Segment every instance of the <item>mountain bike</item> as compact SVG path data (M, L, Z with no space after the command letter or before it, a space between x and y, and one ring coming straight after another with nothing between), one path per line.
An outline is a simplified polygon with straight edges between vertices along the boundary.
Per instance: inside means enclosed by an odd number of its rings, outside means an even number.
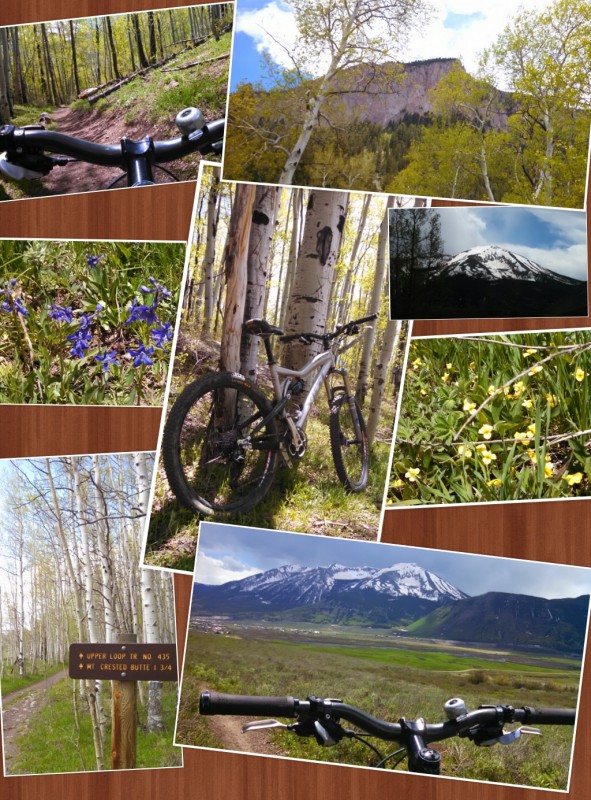
M164 141L155 141L149 136L136 140L125 138L117 145L98 144L54 131L48 131L41 125L18 127L6 125L0 127L0 174L14 180L33 179L48 175L54 167L66 166L72 162L79 161L106 167L117 167L123 171L106 188L110 189L125 180L128 186L142 186L155 184L154 171L163 173L174 181L180 180L162 165L196 152L204 154L222 153L225 119L207 122L198 109L190 107L178 113L174 120L182 136Z
M304 700L288 697L269 697L243 696L206 691L200 694L199 712L204 715L277 716L297 719L297 723L285 724L273 719L250 722L242 726L242 732L266 729L283 729L303 737L315 737L319 745L327 747L335 745L344 738L356 739L370 748L378 760L372 766L379 768L395 768L407 758L409 772L428 774L441 774L441 754L429 745L455 736L468 739L478 746L507 745L515 743L524 735L541 735L541 730L529 725L575 725L575 709L516 707L509 705L482 705L470 712L461 698L453 698L444 703L445 721L428 725L424 719L408 720L403 717L396 724L374 717L355 707L336 699L311 696ZM367 736L398 744L397 749L385 755L371 743L365 740ZM511 730L505 730L504 725L513 723L529 723ZM352 723L361 731L343 727L342 720Z
M273 396L271 400L253 383L241 374L228 372L209 373L190 384L183 390L172 407L163 432L162 451L165 470L171 488L182 505L205 515L218 515L247 512L262 500L272 485L280 456L288 468L304 456L307 448L305 425L321 387L325 386L330 410L329 427L332 456L339 480L349 492L361 492L367 485L369 474L369 447L366 429L359 404L351 390L346 368L337 364L338 356L354 345L355 340L344 343L344 338L358 336L362 324L377 319L375 314L340 325L331 334L299 333L288 335L264 319L251 319L244 323L244 331L263 340L271 378ZM275 361L271 341L277 335L282 342L298 341L306 345L320 341L323 350L313 357L299 370L282 367ZM305 388L306 380L314 377L301 407L294 400ZM333 386L330 379L337 374L342 380L342 385Z

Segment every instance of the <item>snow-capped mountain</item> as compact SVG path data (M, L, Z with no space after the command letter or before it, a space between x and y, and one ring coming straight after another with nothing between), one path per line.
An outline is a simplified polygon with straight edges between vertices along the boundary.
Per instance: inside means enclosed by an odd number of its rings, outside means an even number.
M443 278L458 277L482 279L493 281L507 279L537 282L555 281L570 286L581 285L583 282L568 277L541 266L534 261L524 256L501 247L488 245L475 247L461 252L451 258L447 262L437 269L435 275Z
M287 565L219 586L195 584L193 596L193 611L244 612L275 611L327 604L349 609L362 608L366 615L374 607L382 612L386 608L404 608L407 612L412 606L424 613L429 607L462 599L468 596L452 584L433 573L415 564L398 563L386 568L352 567L335 564L325 567L302 567Z

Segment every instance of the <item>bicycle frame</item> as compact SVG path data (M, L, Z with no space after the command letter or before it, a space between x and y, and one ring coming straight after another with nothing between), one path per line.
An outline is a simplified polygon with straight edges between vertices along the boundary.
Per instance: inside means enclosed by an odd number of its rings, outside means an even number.
M285 386L282 386L281 379L305 379L318 370L297 419L293 421L298 431L304 429L310 412L315 402L321 387L324 384L330 406L333 400L333 394L328 379L330 374L339 374L343 379L345 391L348 397L352 394L348 379L348 371L344 368L337 368L335 354L332 349L328 349L310 359L301 370L295 370L283 367L276 363L271 355L269 359L269 367L276 401L280 402L284 396ZM338 348L337 355L352 347L356 343L354 340ZM270 347L266 354L270 355Z

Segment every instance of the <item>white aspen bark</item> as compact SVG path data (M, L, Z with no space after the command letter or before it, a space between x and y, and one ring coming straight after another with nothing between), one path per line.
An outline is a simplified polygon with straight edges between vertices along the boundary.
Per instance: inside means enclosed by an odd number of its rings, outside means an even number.
M325 332L326 319L336 263L339 256L347 210L348 194L344 192L314 190L309 193L303 236L289 300L289 313L286 328L288 334L303 332L321 334ZM288 344L285 355L285 361L288 368L299 369L320 350L321 344L305 345L296 341ZM298 403L304 398L304 393L298 397Z
M206 238L206 245L202 265L202 269L204 293L204 306L202 326L203 332L209 336L211 332L211 326L213 314L214 281L215 244L217 229L217 200L219 177L216 172L213 176L208 198Z
M395 200L394 196L388 196L385 214L380 230L376 262L376 268L368 312L369 314L378 313L382 297L385 291L384 280L387 258L387 248L389 236L388 209L393 207ZM367 393L369 372L372 352L375 340L377 321L370 323L370 328L366 331L362 350L355 395L362 406Z
M345 278L334 317L336 324L343 324L347 321L346 316L346 311L349 305L351 291L359 250L363 236L369 208L373 198L370 194L365 196L354 242L351 252Z
M321 81L315 98L305 117L301 132L292 150L288 156L278 181L279 185L292 185L293 177L311 137L313 130L318 124L321 109L325 102L332 85L333 80L344 60L348 50L348 44L359 10L360 5L359 0L355 4L347 21L343 28L341 39L333 54L330 65Z
M104 606L104 613L106 641L113 642L118 631L118 627L113 592L113 571L109 543L109 538L107 526L108 510L104 494L99 457L93 454L92 459L93 466L92 470L94 483L96 491L98 520L96 526L98 552L100 558L102 581L102 591Z
M244 320L262 317L267 293L268 267L269 255L275 228L276 207L278 195L277 187L262 185L256 187L255 197L250 228L247 261L247 281ZM247 378L256 381L260 337L249 335L243 331L241 342L241 365L240 370Z
M151 569L145 568L141 570L141 586L145 635L147 643L159 643L160 639L157 606L154 590L154 574ZM164 731L164 724L162 706L162 682L154 681L148 681L148 688L149 695L148 704L147 725L148 731Z
M237 184L228 237L224 255L224 260L226 275L226 289L225 310L222 328L220 359L220 369L238 373L240 367L240 345L246 297L248 242L249 238L251 217L255 198L255 187L247 184Z
M370 446L373 442L376 434L385 388L389 363L393 352L397 346L401 332L402 320L388 320L379 356L374 367L374 375L367 427L368 438Z
M23 520L19 519L19 539L18 562L19 609L18 644L18 659L19 677L24 676L25 672L24 636L25 628L24 586L24 533L22 521Z
M281 311L280 317L278 323L279 327L284 328L286 324L288 304L294 275L295 275L300 242L301 212L302 211L303 191L300 187L292 190L292 223L288 263L283 287L282 288Z

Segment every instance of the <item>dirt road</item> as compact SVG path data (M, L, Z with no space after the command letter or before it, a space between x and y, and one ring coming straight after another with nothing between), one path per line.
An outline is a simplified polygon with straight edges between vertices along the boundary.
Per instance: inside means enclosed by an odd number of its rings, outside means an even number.
M12 765L19 752L17 742L18 738L27 732L32 716L47 703L47 692L49 688L67 677L67 673L65 669L61 671L27 687L13 692L3 697L2 704L3 711L2 716L3 742L5 765L5 774L12 774Z

